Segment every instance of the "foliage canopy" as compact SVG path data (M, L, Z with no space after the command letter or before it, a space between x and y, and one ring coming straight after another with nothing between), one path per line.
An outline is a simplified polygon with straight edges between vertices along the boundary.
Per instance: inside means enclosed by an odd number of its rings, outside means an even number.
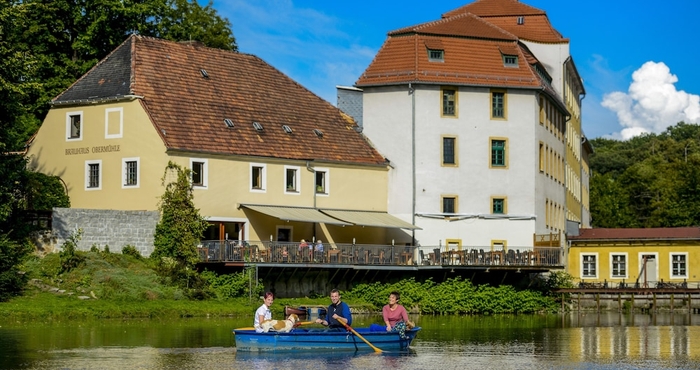
M625 141L598 138L591 141L595 151L591 159L591 168L590 201L593 227L620 228L681 227L700 225L700 126L681 122L659 134L647 134Z

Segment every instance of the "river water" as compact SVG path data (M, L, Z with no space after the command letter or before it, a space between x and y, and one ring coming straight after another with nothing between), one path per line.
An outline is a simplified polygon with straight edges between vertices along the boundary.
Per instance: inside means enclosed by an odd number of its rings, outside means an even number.
M418 316L412 317L422 328L409 353L398 354L352 353L305 353L259 354L237 353L231 328L250 326L251 320L214 318L208 319L75 321L39 323L16 323L0 320L0 368L9 369L315 369L533 369L700 369L700 315L660 313L656 314L574 314L563 315L473 316ZM357 316L354 325L358 327L380 322L380 316Z

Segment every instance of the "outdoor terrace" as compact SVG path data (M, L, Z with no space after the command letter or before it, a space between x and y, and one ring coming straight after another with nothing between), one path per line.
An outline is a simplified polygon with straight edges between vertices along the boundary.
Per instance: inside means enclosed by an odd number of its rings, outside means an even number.
M557 247L534 247L514 248L490 247L463 247L457 250L453 245L450 249L446 246L413 246L350 244L324 244L324 251L315 251L312 243L302 248L299 243L272 242L266 241L236 241L206 240L198 247L201 263L229 263L281 264L366 265L389 266L519 266L563 267L562 249Z

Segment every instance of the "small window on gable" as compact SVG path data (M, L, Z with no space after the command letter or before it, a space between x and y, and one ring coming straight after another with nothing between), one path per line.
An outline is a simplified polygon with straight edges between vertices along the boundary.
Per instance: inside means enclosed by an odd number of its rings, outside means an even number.
M123 108L120 107L116 108L109 108L105 109L105 138L107 139L122 138L123 134Z
M82 127L83 129L82 120L82 112L68 112L66 118L66 136L67 140L82 140Z
M444 60L444 50L434 49L428 49L429 61L443 62Z
M515 55L503 55L504 66L509 67L517 67L518 65L518 57Z

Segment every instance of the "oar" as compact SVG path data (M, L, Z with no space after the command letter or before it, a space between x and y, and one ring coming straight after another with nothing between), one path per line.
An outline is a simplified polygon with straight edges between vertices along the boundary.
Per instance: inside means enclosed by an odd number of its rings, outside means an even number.
M303 325L315 324L315 321L308 321L306 322L298 322L294 327L300 326ZM244 327L235 329L233 330L255 330L255 327Z
M382 350L377 347L373 345L361 335L351 327L341 320L336 320L341 323L345 326L345 328L349 330L358 337L362 340L369 346L377 353L379 353L383 352Z

